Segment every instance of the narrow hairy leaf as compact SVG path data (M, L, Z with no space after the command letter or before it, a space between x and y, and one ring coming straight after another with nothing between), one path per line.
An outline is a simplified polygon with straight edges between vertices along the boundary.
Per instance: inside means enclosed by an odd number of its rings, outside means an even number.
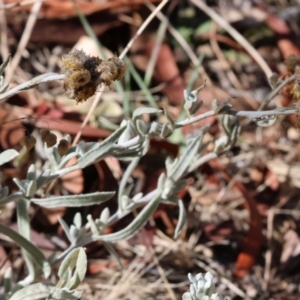
M118 197L118 205L119 209L122 209L122 197L124 193L125 188L129 178L131 175L133 171L136 167L140 159L139 157L135 158L134 158L127 168L125 172L122 177L122 179L120 183Z
M37 265L43 270L45 277L49 276L51 272L51 268L48 262L42 252L29 241L21 235L15 231L4 225L0 223L0 232L12 239L14 241L22 248L29 252L32 257Z
M114 196L115 192L97 192L93 193L78 195L62 196L45 198L41 199L34 199L36 198L31 199L32 202L38 205L49 208L62 206L69 207L74 207L89 206L98 204L104 202L108 200L112 197Z
M77 248L73 250L66 256L61 265L58 272L58 277L62 280L66 279L69 271L74 269L74 272L68 287L70 290L74 289L81 283L85 276L87 267L87 259L86 254L83 248Z
M147 222L149 218L156 209L158 206L161 200L161 194L159 191L153 198L143 209L139 214L140 215L136 216L133 222L125 228L115 233L109 234L107 235L93 236L94 241L98 240L102 240L102 241L114 243L119 241L128 239L137 233Z
M84 291L71 290L67 288L55 288L54 293L53 291L52 296L50 300L74 300L81 299L83 292Z
M206 127L201 130L199 134L190 141L186 149L183 154L179 159L177 163L171 168L172 170L169 175L169 173L168 172L168 177L172 177L175 181L179 180L181 176L182 176L189 166L192 161L195 157L197 153L202 142L203 136L207 129L207 127Z
M156 108L150 107L142 107L138 108L134 110L132 118L134 119L135 118L144 114L153 114L162 112L162 110Z
M43 82L46 82L56 80L61 80L65 79L65 75L64 74L50 73L46 73L39 76L35 77L30 80L15 87L2 94L0 94L0 102L2 102L7 98L19 93L22 91L30 89L35 87L39 84Z
M27 175L26 179L31 180L29 181L36 180L36 169L34 164L31 164L27 171Z
M186 211L182 200L180 198L178 202L179 209L179 213L178 222L175 229L174 238L176 239L180 234L186 222Z
M85 252L83 248L79 248L79 251L77 257L74 274L72 278L71 279L70 285L67 287L71 290L73 290L78 287L78 286L83 280L85 276L87 268L87 257Z
M1 153L0 154L0 165L2 165L12 160L18 156L19 155L19 151L18 153L17 151L13 149L8 149L10 150L6 150Z
M43 299L47 298L50 292L50 287L44 284L40 283L37 283L30 285L23 288L19 290L15 293L13 295L9 300L34 300Z
M121 135L126 128L126 126L122 127L118 129L102 142L97 145L97 147L95 147L87 152L80 158L78 160L77 164L78 164L80 168L85 168L85 167L98 161L111 153L108 152L115 146L115 143Z

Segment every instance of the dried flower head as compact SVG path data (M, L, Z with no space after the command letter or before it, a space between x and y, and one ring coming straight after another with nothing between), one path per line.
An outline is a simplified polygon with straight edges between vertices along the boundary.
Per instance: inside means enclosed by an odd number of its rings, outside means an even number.
M36 144L36 140L34 136L30 135L30 136L23 137L20 141L20 144L25 147L27 151L31 150L35 145Z
M284 62L287 68L288 73L293 74L295 70L296 66L300 66L300 56L298 55L289 55L285 60Z
M127 67L124 61L115 56L114 56L106 61L104 61L99 65L98 70L100 73L100 82L102 82L109 87L110 87L113 81L117 80L121 80L123 77L127 68Z
M295 74L295 79L293 83L287 86L287 88L293 96L293 98L295 101L296 114L297 122L295 126L299 131L300 129L300 55L291 55L285 60L285 64L290 75L291 74Z
M65 139L61 139L58 145L58 152L60 156L64 156L68 151L70 147L70 145L69 141L68 141Z
M47 148L51 147L55 145L57 141L57 136L53 133L52 133L48 130L41 130L40 134L41 136L42 142L47 144Z
M124 61L115 56L105 61L102 60L98 57L90 56L81 50L75 50L62 57L62 64L61 73L67 75L63 85L65 93L69 99L74 99L78 102L76 103L85 101L96 93L97 87L102 83L110 87L113 81L122 79L126 70L126 65Z
M97 89L98 83L99 85L98 79L100 74L97 70L98 65L103 61L100 58L87 55L81 50L75 50L62 57L62 64L61 73L66 74L66 79L64 82L64 89L66 94L69 98L74 99L78 102L82 102L94 95Z

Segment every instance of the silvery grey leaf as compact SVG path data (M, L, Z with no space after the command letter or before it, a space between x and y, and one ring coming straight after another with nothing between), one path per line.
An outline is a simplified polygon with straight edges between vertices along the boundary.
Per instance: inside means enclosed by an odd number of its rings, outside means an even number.
M135 119L135 118L140 116L144 114L156 114L161 112L161 110L155 108L149 107L141 107L136 109L135 109L132 115L132 118Z
M70 152L70 149L67 154L65 156L61 157L61 159L57 167L57 170L59 170L65 167L67 164L72 158L77 156L78 154L74 151L75 152Z
M176 226L174 235L174 239L178 239L177 238L180 234L186 222L186 211L182 200L180 199L179 198L178 204L179 212L178 221Z
M7 236L17 243L21 248L26 250L31 255L35 262L43 271L45 277L47 278L51 273L51 268L48 262L42 252L30 242L25 238L15 231L4 225L0 223L0 232Z
M220 154L221 154L228 145L229 141L229 137L224 135L222 136L215 141L215 143L214 152L219 155Z
M170 136L174 131L169 124L164 124L161 131L160 136L164 138L166 138Z
M77 227L75 228L80 229L82 226L82 218L80 213L78 212L77 212L74 217L73 220L73 224Z
M72 141L72 139L70 134L68 134L64 136L63 139L66 139L70 144Z
M58 217L58 220L60 224L68 239L72 244L72 239L70 233L69 234L70 229L66 222L60 217Z
M176 128L176 124L175 122L168 113L166 109L164 108L163 107L163 111L168 121L170 128L170 129L174 131Z
M138 133L143 136L147 134L148 132L149 127L145 121L141 119L137 119L136 122L135 122Z
M68 271L74 269L73 275L70 282L67 287L70 289L74 289L75 288L81 283L85 276L87 268L87 259L86 254L83 248L77 248L75 249L74 249L66 256L62 262L58 271L58 275L61 280L62 280L68 276Z
M34 164L31 164L29 168L28 167L27 175L26 179L32 181L32 180L36 180L36 169Z
M173 172L173 168L176 167L177 161L178 163L178 158L172 159L174 158L168 157L167 157L165 161L166 171L167 169L167 174L171 174Z
M156 122L152 122L150 126L149 133L150 134L160 135L162 131L163 125L160 124Z
M49 169L47 169L40 174L36 181L37 189L37 190L41 188L42 186L48 182L51 172L51 170ZM51 179L55 179L59 177L57 176L53 178Z
M189 92L186 90L184 90L184 100L185 98L184 108L188 116L189 117L190 117L202 106L203 102L202 100L198 100L198 93L205 87L206 83L205 81L204 84L195 90L191 91L193 92Z
M114 243L122 240L126 240L128 239L137 233L147 222L149 218L156 209L161 201L161 195L159 191L153 198L142 210L127 227L117 232L110 234L105 235L95 236L92 237L94 241L98 240L102 240L102 241Z
M196 299L192 298L191 294L189 292L185 292L182 297L182 300L194 300Z
M220 114L228 112L232 107L232 105L226 102L218 103L218 102L215 98L212 102L212 108L216 114Z
M108 220L110 216L110 213L108 207L106 207L101 213L99 220L104 224L107 224Z
M231 133L234 127L238 125L239 120L238 117L230 115L222 115L221 118L221 123L223 128L225 132L228 136L231 136Z
M121 209L122 209L123 202L122 197L124 195L124 191L130 176L136 167L140 159L139 157L133 159L126 169L126 170L123 175L119 186L118 197L118 208Z
M126 128L120 136L117 142L117 144L122 145L123 143L128 141L135 137L137 134L131 122L130 121L126 121Z
M36 284L32 284L21 289L14 293L13 296L8 300L36 300L43 299L47 298L50 293L50 287L42 283L34 283Z
M7 91L8 87L9 89L9 84L4 85L2 84L1 83L0 94L2 94Z
M139 192L141 193L136 194L132 199L132 201L136 203L140 201L139 200L143 197L143 193Z
M161 173L158 179L157 188L162 191L164 188L165 183L167 179L167 177L165 173Z
M11 57L10 53L8 56L3 62L0 66L0 74L1 76L4 72L8 64Z
M51 299L48 300L76 300L81 298L83 293L83 291L71 290L67 288L56 288L56 286L52 295L51 294Z
M125 211L127 210L129 205L132 203L131 199L127 196L126 195L122 195L120 198L120 205L119 203L118 207L120 211Z
M44 144L44 151L49 161L51 166L52 166L56 169L58 165L59 162L55 156L53 149L53 147L48 148L45 142ZM60 158L59 159L60 161Z
M39 76L35 77L30 80L15 87L2 94L0 94L0 102L2 102L7 98L19 93L22 91L30 89L35 87L39 84L43 82L46 82L56 80L60 80L65 79L65 75L63 74L50 73L46 73Z
M87 152L81 157L79 158L77 163L80 168L84 168L89 165L92 164L109 155L109 151L114 147L115 143L127 127L122 127L118 129L102 142L98 144L97 148L92 149Z
M71 279L70 283L68 287L71 290L73 290L78 287L79 284L84 280L87 269L87 257L84 249L81 247L78 252L77 255L76 263L73 268L75 268L74 271L74 273ZM72 268L72 265L70 262L69 268L73 269ZM72 250L75 251L76 249Z
M24 199L20 199L17 203L17 219L19 234L20 234L29 241L30 241L30 229L29 210L30 202ZM30 253L23 249L21 249L23 258L24 258L28 271L30 277L33 281L37 276L38 271L38 267L36 264L34 259Z
M81 157L85 155L85 143L82 141L81 141L76 145L75 150L75 151L79 157Z
M18 201L20 199L24 197L24 196L23 192L19 192L21 191L17 192L6 197L0 200L0 207L4 206L10 202L14 201Z
M13 179L13 180L18 187L19 187L20 191L24 193L25 195L26 193L26 189L23 185L24 180L22 181L18 180L20 179L14 178Z
M258 120L253 119L251 120L255 121L258 126L263 127L268 127L274 125L277 119L273 114L273 117L269 118L261 118Z
M70 240L73 246L76 242L79 234L79 230L72 224L70 226L69 234L71 238Z
M4 280L3 284L4 288L4 293L7 294L11 291L12 285L12 268L10 267L8 267L5 272L4 275Z
M203 103L203 101L198 101L200 102L185 102L183 107L184 107L185 110L188 117L189 118L195 114L202 105Z
M195 137L190 140L188 145L186 149L182 155L179 158L176 164L172 169L172 173L168 173L168 177L172 177L177 182L186 171L198 152L200 146L204 135L208 129L207 127L203 127Z
M36 193L37 189L36 182L35 180L31 180L28 186L27 185L27 190L25 195L27 198L31 197Z
M93 235L98 236L101 234L102 230L95 221L90 214L89 216L88 214L87 218L89 225L89 226L91 230Z
M238 138L240 134L240 129L241 129L239 125L237 125L233 128L230 138L230 143L231 141L230 147L233 147L237 141Z
M175 193L175 181L171 178L173 177L167 177L164 184L161 197L162 197L163 200L167 199Z
M18 156L19 154L20 153L13 149L10 149L6 150L1 153L0 154L0 166L12 160Z
M186 222L186 213L184 205L181 199L179 199L178 204L179 212L178 221L176 226L174 235L174 239L178 239L177 238L180 234Z
M108 200L112 197L114 196L115 192L94 192L96 193L91 193L87 194L77 195L61 196L38 199L33 198L31 201L36 204L47 208L64 206L67 207L75 207L88 206L95 205Z

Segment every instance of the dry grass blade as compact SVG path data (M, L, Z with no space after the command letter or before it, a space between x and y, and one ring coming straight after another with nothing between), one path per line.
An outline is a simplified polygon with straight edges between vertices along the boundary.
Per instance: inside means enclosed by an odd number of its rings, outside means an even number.
M262 69L268 79L272 76L273 73L269 66L268 66L266 62L258 52L240 33L235 29L223 18L218 14L203 1L199 0L190 0L191 2L208 15L218 24L230 34L242 47L244 47Z
M18 45L17 51L13 58L11 62L10 67L7 71L5 78L5 83L9 83L10 82L17 67L18 66L22 56L23 52L26 47L29 40L38 15L38 13L43 3L44 2L36 1L33 6L29 17L20 41Z

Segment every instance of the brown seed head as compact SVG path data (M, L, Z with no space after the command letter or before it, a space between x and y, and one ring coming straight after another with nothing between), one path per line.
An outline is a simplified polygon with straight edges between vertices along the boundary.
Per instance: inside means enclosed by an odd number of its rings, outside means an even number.
M96 93L98 85L102 83L110 87L113 81L122 79L126 70L126 65L124 61L115 56L105 61L103 61L98 57L89 56L81 50L75 50L62 57L62 64L61 73L67 75L63 85L65 93L69 99L74 99L78 102L76 103L85 101Z
M65 139L61 139L58 145L58 152L60 156L64 156L68 151L70 147L70 143Z
M36 144L36 140L34 136L31 135L29 136L24 137L20 140L20 144L23 146L25 146L27 151L31 150L35 145Z

